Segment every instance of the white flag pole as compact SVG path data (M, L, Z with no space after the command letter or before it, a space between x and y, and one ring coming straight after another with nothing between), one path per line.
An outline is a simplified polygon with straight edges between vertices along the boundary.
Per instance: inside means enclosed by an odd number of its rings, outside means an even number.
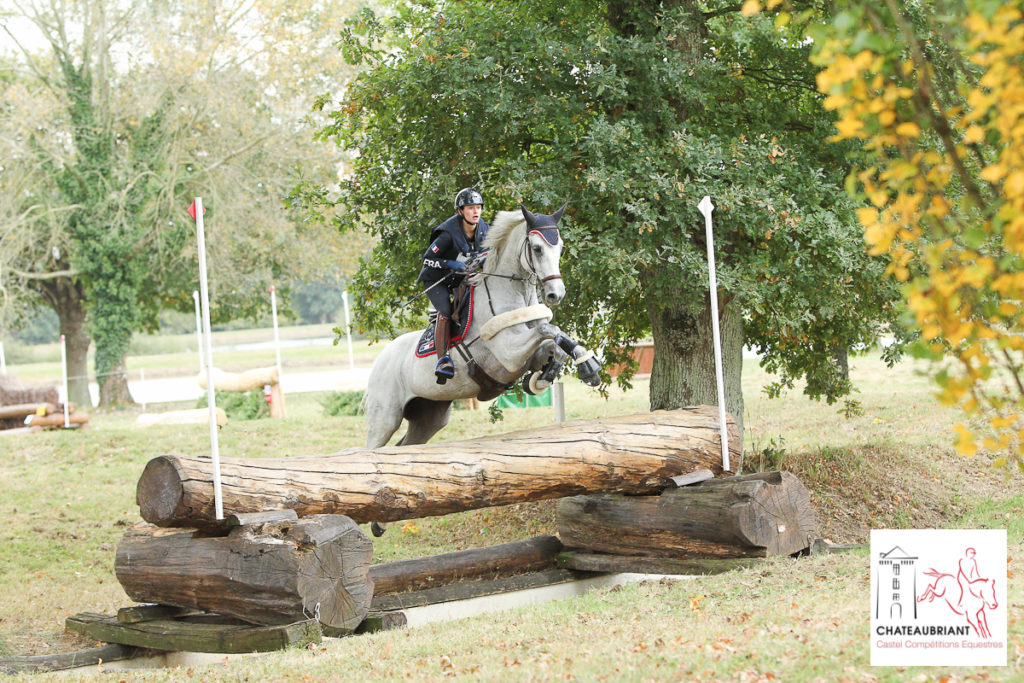
M347 339L349 360L350 362L350 369L354 369L354 361L352 341L351 330L350 316L349 299L347 290L343 292L343 297L345 321L345 327Z
M6 360L4 351L4 347L2 342L0 342L0 374L7 376Z
M205 346L206 374L208 398L209 418L215 509L216 520L224 519L221 486L218 434L218 425L215 401L215 384L214 380L208 282L206 260L206 253L202 198L196 197L193 203L197 232L200 284L200 293L203 317L203 342Z
M193 291L193 296L195 307L196 329L199 364L199 371L202 375L205 366L204 359L201 309L200 302L200 296L198 291Z
M706 236L709 270L709 286L715 362L717 386L723 471L731 471L729 458L725 400L724 379L719 322L717 287L712 220L712 212L714 208L709 196L704 196L697 207L705 217Z
M67 365L66 340L64 335L60 335L61 358L62 372L62 381L64 389L64 399L63 403L64 421L64 429L69 428L69 391Z
M283 392L283 376L281 356L281 350L279 336L277 311L276 300L276 292L275 288L272 284L270 287L274 340L276 355L276 361L278 373L278 381L281 386Z

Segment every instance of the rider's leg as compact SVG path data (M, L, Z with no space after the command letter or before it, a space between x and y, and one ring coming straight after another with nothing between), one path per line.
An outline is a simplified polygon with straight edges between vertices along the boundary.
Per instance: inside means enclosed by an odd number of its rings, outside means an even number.
M428 296L438 313L436 322L434 339L435 349L438 359L435 369L435 373L439 383L444 383L455 374L454 364L448 354L451 328L450 317L452 313L452 305L450 292L442 286L437 286L427 291Z

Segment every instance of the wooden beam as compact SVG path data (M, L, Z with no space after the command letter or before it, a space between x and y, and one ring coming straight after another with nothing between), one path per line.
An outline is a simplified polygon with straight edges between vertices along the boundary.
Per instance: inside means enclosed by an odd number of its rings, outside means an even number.
M120 623L115 616L85 612L66 618L66 629L102 641L166 651L185 651L219 653L267 652L321 642L320 625L314 620L307 620L296 623L272 626L257 626L241 623L205 623L201 621L162 619L133 623Z
M149 603L135 605L119 609L116 616L119 623L138 623L158 619L178 618L196 611L179 607Z
M627 496L604 494L566 498L558 504L559 536L567 547L611 554L673 557L745 557L789 555L807 548L817 535L815 519L808 492L795 476L786 471L707 480L698 485L666 490L657 496Z
M221 460L222 503L227 514L290 508L302 516L322 513L347 515L357 522L386 521L441 515L472 509L602 491L638 494L660 492L673 476L707 468L721 474L717 409L705 407L572 422L466 441L373 449L350 449L332 455L259 460L225 458ZM214 509L211 460L168 455L155 458L146 465L136 491L143 519L160 526L202 527L213 523ZM741 458L737 428L730 421L734 451L731 460L739 466Z
M45 655L8 657L0 658L0 674L14 675L20 673L39 673L71 669L94 665L100 662L110 662L134 658L140 654L139 648L117 644L106 644L101 646L65 653Z
M557 559L558 566L563 568L584 571L623 573L639 573L681 575L705 575L722 573L736 569L751 567L764 560L749 558L674 558L639 556L628 556L568 550L562 552Z
M433 588L467 579L486 578L491 579L555 568L555 560L563 545L555 536L541 536L535 538L492 546L448 553L409 560L373 565L370 569L370 576L374 583L374 596L413 590Z
M384 611L399 610L472 598L506 593L564 583L592 577L593 573L562 569L554 569L541 572L491 580L465 581L425 590L375 596L371 606L371 611Z

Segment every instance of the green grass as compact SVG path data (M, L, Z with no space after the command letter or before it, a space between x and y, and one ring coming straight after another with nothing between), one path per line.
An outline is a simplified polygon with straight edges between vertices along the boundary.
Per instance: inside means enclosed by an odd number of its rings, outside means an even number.
M1011 665L1005 669L871 669L868 664L868 559L865 552L814 558L768 560L754 568L693 581L647 583L600 591L579 598L416 629L333 641L316 648L240 659L192 672L203 680L288 680L435 679L450 674L472 679L779 680L981 680L1024 680L1021 643L1022 586L1016 575L1009 582ZM797 392L769 401L758 390L769 379L751 363L745 370L747 454L762 452L775 440L775 458L809 487L824 529L836 541L864 541L869 528L943 526L1008 528L1011 557L1024 557L1021 481L987 469L987 455L964 460L951 449L949 428L960 416L934 403L927 384L909 362L889 371L874 357L854 359L852 372L865 413L846 420L835 407L811 402ZM162 453L203 454L209 450L205 426L135 428L137 408L95 413L89 430L0 437L0 513L7 522L0 530L0 656L83 647L81 641L61 635L65 616L82 611L111 612L130 603L113 575L114 551L125 526L139 520L133 488L147 460ZM554 533L553 502L541 502L420 520L407 527L399 523L375 544L375 561L388 561ZM320 395L288 395L288 420L232 421L219 432L223 457L287 457L331 452L363 443L363 416L324 417ZM565 387L569 419L641 412L647 409L647 381L625 393L613 388L607 401L574 380ZM458 410L439 439L452 440L533 427L553 420L550 407L505 411L505 420L492 425L485 411ZM117 680L179 680L182 671L122 672ZM347 365L347 353L335 348L341 366Z

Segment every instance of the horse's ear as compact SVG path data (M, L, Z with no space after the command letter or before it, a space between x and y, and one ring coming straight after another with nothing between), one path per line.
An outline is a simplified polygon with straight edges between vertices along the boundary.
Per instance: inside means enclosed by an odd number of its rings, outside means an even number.
M560 220L568 204L567 200L560 209L555 212L552 216L553 221L557 224Z
M532 228L535 225L536 219L535 215L530 212L523 204L520 204L520 208L527 223L528 227Z

